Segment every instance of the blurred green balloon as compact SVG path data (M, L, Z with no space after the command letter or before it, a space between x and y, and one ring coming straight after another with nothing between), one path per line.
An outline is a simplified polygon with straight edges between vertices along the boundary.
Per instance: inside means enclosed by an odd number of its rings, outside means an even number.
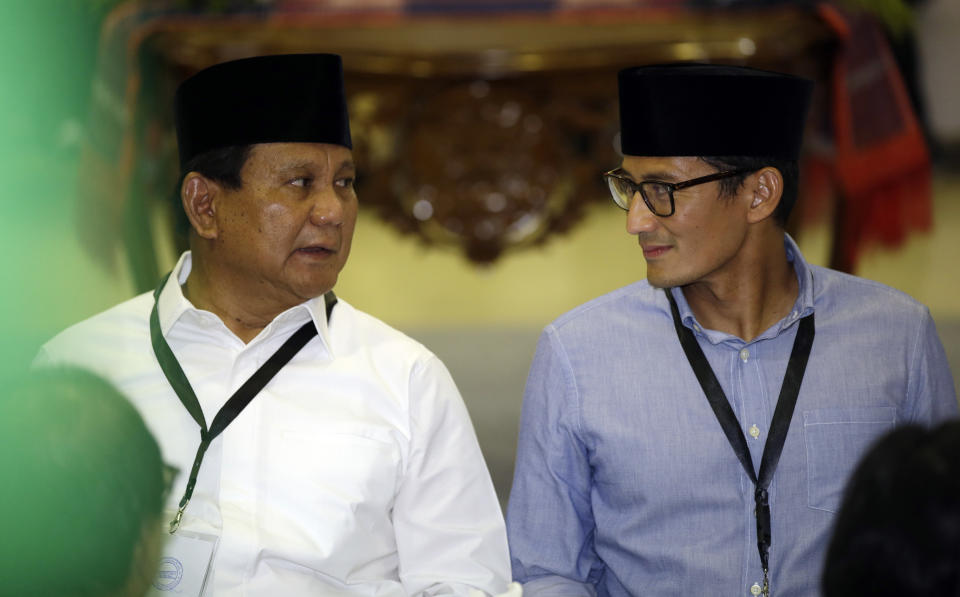
M0 302L0 366L7 370L23 368L31 360L40 343L56 331L46 324L56 310L69 310L71 296L63 296L63 281L69 281L75 294L84 292L83 280L66 280L70 272L61 265L66 252L75 253L63 240L73 237L73 216L77 159L86 119L100 23L113 3L91 0L5 0L0 8L0 200L3 206L0 221L0 253L3 257Z

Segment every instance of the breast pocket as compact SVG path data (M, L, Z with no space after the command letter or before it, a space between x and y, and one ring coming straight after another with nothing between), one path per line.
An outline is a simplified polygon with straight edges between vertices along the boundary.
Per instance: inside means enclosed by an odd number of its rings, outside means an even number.
M319 431L314 433L286 432L282 434L273 472L277 493L296 492L306 506L315 506L318 501L337 503L344 507L354 510L366 503L376 503L380 508L389 505L395 491L400 458L397 445L381 438L357 434Z
M298 431L281 433L273 448L268 475L267 499L262 505L263 519L262 532L269 535L273 550L309 567L325 570L328 574L349 574L349 555L363 552L386 554L394 550L391 533L382 532L391 527L390 515L400 473L401 457L398 445L384 437L318 430L312 433Z
M804 438L807 461L807 480L808 506L815 509L837 512L847 482L854 468L871 444L880 436L894 427L896 423L896 409L892 407L851 407L844 408L809 410L803 412Z

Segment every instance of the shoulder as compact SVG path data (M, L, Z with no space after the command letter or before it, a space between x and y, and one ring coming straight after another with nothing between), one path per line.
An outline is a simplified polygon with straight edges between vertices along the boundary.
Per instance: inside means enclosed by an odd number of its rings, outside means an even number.
M133 343L138 344L149 343L149 318L153 303L152 293L148 292L128 300L69 327L44 344L40 351L53 361L77 361L81 357L99 353L117 352L121 354Z
M629 323L631 328L663 321L670 321L669 304L664 290L653 287L645 279L592 299L560 316L547 327L545 332L565 337L601 334L606 334L616 330L623 324Z
M334 353L339 356L362 353L403 363L408 367L437 360L434 354L421 343L377 318L355 307L340 297L331 319L331 338L334 348Z
M876 321L877 323L915 325L930 317L927 307L907 294L885 284L822 267L810 265L814 285L814 304L819 315Z
M330 318L330 337L336 365L354 376L362 377L369 392L380 392L402 411L415 418L430 418L453 408L460 412L465 412L459 392L449 371L442 361L421 343L377 318L354 307L341 299Z

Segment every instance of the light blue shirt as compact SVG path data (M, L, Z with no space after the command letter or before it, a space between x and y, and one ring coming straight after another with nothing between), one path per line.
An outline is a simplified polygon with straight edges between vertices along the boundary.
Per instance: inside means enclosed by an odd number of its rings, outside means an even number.
M515 474L508 510L508 529L514 578L524 584L525 595L749 596L762 585L754 513L753 487L722 432L677 339L665 292L641 281L584 304L554 321L542 334L526 385ZM781 458L770 488L772 535L770 582L774 597L807 597L819 594L818 584L829 535L847 477L870 443L893 426L907 422L930 423L957 416L958 408L948 364L928 309L899 291L874 282L807 264L791 238L785 237L786 250L799 279L799 294L791 313L750 342L717 331L701 329L680 291L673 289L684 325L692 328L738 418L757 470L800 318L814 311L817 332Z

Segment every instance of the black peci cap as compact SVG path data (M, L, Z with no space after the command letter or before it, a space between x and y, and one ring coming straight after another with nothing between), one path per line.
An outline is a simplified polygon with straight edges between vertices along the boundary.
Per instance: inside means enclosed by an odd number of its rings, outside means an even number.
M217 64L199 72L179 85L175 96L174 111L181 168L193 157L213 149L235 145L276 142L313 142L334 144L352 148L341 58L333 54L292 54L255 57Z
M806 117L813 88L812 81L795 76L743 67L687 63L626 68L618 74L622 153L635 156L748 156L798 159Z

